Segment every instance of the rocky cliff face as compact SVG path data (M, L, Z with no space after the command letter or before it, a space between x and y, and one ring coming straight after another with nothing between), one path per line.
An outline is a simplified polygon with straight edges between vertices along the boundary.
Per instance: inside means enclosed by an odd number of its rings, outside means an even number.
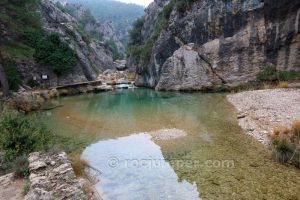
M38 10L41 14L42 19L41 22L42 28L48 33L58 33L61 40L66 42L75 52L77 56L77 63L69 73L58 76L48 67L37 63L33 58L23 59L18 59L15 61L18 72L21 74L22 81L25 85L32 80L34 80L41 85L48 87L67 84L90 81L96 80L99 73L104 71L107 69L114 69L115 67L112 56L112 52L102 43L94 39L88 40L87 39L79 28L79 22L73 17L60 9L52 2L48 0L41 0L39 6ZM48 75L49 80L43 81L41 77L43 75ZM18 41L11 36L12 34L8 34L8 39Z
M177 6L173 6L167 25L155 42L150 59L147 66L138 66L136 84L142 86L155 87L161 90L198 90L207 89L219 84L235 85L255 79L258 72L267 65L272 65L281 70L300 70L300 25L299 21L300 13L300 1L283 0L279 1L271 0L197 0L183 10ZM154 23L152 18L155 18L158 5L166 5L166 0L157 0L148 8L142 33L146 37Z
M159 14L163 9L165 5L166 5L171 1L169 0L154 0L145 10L145 15L144 20L145 22L142 30L142 34L144 37L148 35L150 35L149 34L153 28L155 22Z
M58 77L59 79L59 84L64 84L76 82L91 81L97 79L97 73L106 69L113 68L113 61L112 56L110 51L105 48L103 44L95 40L85 41L83 37L77 28L78 24L77 20L70 15L63 12L58 8L49 0L41 0L41 11L43 19L43 28L48 32L52 32L59 33L61 39L67 42L72 49L76 52L78 59L78 64L74 68L72 72L62 77Z
M86 32L94 34L101 36L103 41L107 41L111 40L115 43L117 47L119 52L123 54L125 53L125 48L124 46L119 39L116 33L117 33L114 26L113 26L112 22L108 22L108 21L104 22L100 22L92 16L90 12L86 8L79 4L69 3L65 3L65 7L71 15L75 18L80 21L84 21L84 27L83 27Z

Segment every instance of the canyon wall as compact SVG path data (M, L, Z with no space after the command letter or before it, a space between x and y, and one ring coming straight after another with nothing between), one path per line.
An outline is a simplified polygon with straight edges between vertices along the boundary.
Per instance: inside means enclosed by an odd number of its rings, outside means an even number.
M273 66L280 70L300 70L300 25L299 21L300 13L300 0L213 0L195 0L183 10L175 4L172 9L166 26L157 39L155 39L151 53L151 58L145 62L137 64L136 84L161 90L205 90L220 85L233 86L256 79L257 73L267 66ZM147 9L143 28L141 34L145 39L149 36L161 10L172 1L156 0Z

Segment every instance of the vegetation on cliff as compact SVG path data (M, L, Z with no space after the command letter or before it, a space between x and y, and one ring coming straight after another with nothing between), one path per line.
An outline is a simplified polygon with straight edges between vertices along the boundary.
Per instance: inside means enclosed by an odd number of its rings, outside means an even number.
M11 90L17 90L22 81L19 73L16 68L16 62L21 61L33 61L49 67L52 71L58 75L68 73L77 62L77 58L75 52L69 48L68 44L65 43L60 40L58 34L50 33L50 34L43 32L41 21L41 16L39 10L39 0L17 0L11 1L5 0L0 2L0 8L1 12L0 17L0 24L2 24L0 31L2 36L0 40L1 41L0 46L1 61L8 80L9 84Z
M1 30L2 34L1 42L0 46L0 50L3 56L18 60L19 59L32 59L34 51L30 46L26 45L26 42L22 36L24 32L28 31L41 30L40 18L40 14L37 12L39 0L16 0L12 1L6 0L0 2L0 22L5 30Z
M109 39L105 39L104 34L105 30L98 30L103 28L100 24L98 20L94 17L90 10L90 9L83 8L81 5L74 4L74 5L69 4L63 5L58 1L56 5L61 11L69 14L78 20L78 23L77 30L82 36L84 41L88 44L91 42L91 39L94 39L104 43L106 48L110 50L112 52L114 61L115 60L124 58L122 54L119 50L114 39L110 35ZM87 29L85 28L88 27Z
M293 80L297 79L300 80L300 71L296 71L292 70L291 71L283 70L278 70L274 67L270 66L268 66L264 68L257 74L257 80L260 81L284 81Z
M60 40L59 35L55 33L46 34L42 32L28 32L24 34L29 45L35 50L34 57L37 62L44 65L48 66L52 71L58 75L64 74L72 70L72 68L77 62L77 60L75 52L69 48L68 44Z
M140 18L135 21L132 28L129 32L129 39L127 55L134 55L135 60L135 64L146 64L149 62L154 44L159 37L162 32L167 28L170 16L174 8L181 13L185 12L192 4L196 0L171 0L163 9L159 14L155 21L153 28L149 34L149 37L143 38L142 31L144 23L144 17Z

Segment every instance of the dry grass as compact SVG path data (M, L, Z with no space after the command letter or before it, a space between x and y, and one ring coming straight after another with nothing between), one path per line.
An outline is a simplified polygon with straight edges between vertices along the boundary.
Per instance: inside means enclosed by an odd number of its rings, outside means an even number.
M83 192L88 196L88 199L92 199L92 198L94 194L93 186L88 182L86 182L82 187Z
M300 141L300 120L296 120L298 121L294 121L292 125L292 133L293 137L294 137Z
M87 174L85 172L85 168L89 165L88 161L85 160L80 157L82 156L78 153L71 153L70 155L69 153L69 158L71 162L72 166L76 176L80 177L87 178Z
M279 81L279 84L278 82L277 88L289 88L289 83L285 81Z
M262 87L264 88L262 89L272 89L273 88L272 84L265 82L264 82Z
M298 120L293 122L291 128L283 127L276 128L273 132L270 137L274 154L275 157L278 161L295 165L295 166L300 168L300 121Z

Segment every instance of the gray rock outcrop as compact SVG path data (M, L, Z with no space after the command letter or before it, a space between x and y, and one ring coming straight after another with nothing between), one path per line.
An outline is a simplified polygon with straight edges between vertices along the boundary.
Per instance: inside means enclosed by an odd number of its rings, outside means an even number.
M29 165L30 175L29 179L31 184L30 189L26 196L25 195L25 200L44 200L61 199L76 200L87 199L87 197L84 193L82 189L83 183L84 185L84 180L78 180L75 175L72 167L70 162L67 157L67 154L63 152L59 153L52 154L34 153L30 154L29 159Z
M256 79L257 73L270 64L280 70L300 70L300 25L299 21L300 15L300 0L293 1L285 0L280 1L268 0L231 0L227 1L221 0L212 1L207 0L193 2L183 10L178 10L177 6L173 7L167 26L160 34L153 47L150 59L145 66L140 63L137 67L136 85L169 90L200 90L220 84L235 85ZM157 5L165 5L166 0L157 0L147 8L142 34L144 38L148 36L154 23L153 19L157 15ZM190 49L190 43L194 43L194 47Z

